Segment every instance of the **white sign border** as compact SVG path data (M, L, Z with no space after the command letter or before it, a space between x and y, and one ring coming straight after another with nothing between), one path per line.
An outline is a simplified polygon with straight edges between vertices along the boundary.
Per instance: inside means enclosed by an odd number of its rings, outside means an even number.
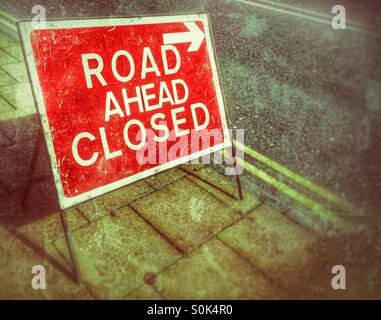
M58 195L58 201L61 209L66 209L96 197L112 191L157 173L231 146L231 140L227 125L227 121L221 87L213 45L209 25L208 15L205 13L201 14L181 15L156 16L113 18L76 19L64 20L48 20L43 24L37 24L30 21L19 21L18 28L24 54L27 63L28 73L31 80L32 90L44 132L46 142ZM224 142L220 144L177 159L122 179L94 189L73 197L69 197L65 196L63 190L56 158L50 129L47 117L45 105L30 40L30 33L34 30L50 29L73 28L113 26L149 24L180 22L186 22L189 21L201 21L204 25L206 44L212 70L213 79L221 118Z

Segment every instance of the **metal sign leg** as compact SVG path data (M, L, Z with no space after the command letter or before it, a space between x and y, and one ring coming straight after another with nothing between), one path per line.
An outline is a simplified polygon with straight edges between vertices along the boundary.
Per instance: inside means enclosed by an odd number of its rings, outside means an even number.
M244 197L241 184L240 177L239 175L235 175L236 185L238 193L238 199L236 200L243 200Z
M71 236L69 232L66 216L65 212L61 208L60 212L59 210L60 214L61 221L63 228L68 249L69 249L69 254L76 282L79 283L80 276L79 271L77 260L72 240Z
M236 147L233 142L232 147L232 156L234 160L234 166L236 173L235 175L236 185L238 193L238 199L236 200L243 200L243 196L244 197L239 174L237 174L237 168L236 170L237 163L236 156L237 158L236 151Z

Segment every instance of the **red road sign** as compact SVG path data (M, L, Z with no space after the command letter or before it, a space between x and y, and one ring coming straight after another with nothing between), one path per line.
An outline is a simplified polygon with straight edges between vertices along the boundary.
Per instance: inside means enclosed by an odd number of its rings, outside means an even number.
M203 14L199 15L104 19L48 21L44 26L33 26L32 22L20 22L19 28L34 93L43 127L54 174L61 208L68 207L158 172L221 149L230 145L222 97L207 16Z

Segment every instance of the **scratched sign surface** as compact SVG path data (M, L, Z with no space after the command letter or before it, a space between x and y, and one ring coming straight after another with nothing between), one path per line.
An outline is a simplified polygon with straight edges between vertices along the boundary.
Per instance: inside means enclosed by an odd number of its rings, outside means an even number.
M221 149L230 144L214 54L206 15L179 16L53 21L48 22L42 27L34 26L29 22L21 22L19 26L22 42L51 160L61 207L65 208L177 165Z

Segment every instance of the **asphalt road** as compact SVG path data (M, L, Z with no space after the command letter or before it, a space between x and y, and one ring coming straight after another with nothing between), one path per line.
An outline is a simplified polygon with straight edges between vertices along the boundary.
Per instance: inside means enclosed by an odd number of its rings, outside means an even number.
M127 0L123 1L40 1L47 9L47 18L129 15L138 15L158 13L183 13L207 11L210 15L226 102L233 128L245 128L245 144L318 184L344 197L362 209L364 215L377 214L381 205L380 195L381 191L381 68L380 21L381 8L377 1L341 1L347 9L347 19L355 25L356 30L333 30L329 22L330 11L335 1L290 0L278 1L282 6L278 6L270 1L257 1L262 7L242 1L170 1ZM19 18L31 18L31 2L26 0L16 1L2 0L1 7ZM269 194L275 192L263 185L264 193ZM255 177L247 176L255 183L261 183ZM291 6L303 7L304 11L297 11Z

